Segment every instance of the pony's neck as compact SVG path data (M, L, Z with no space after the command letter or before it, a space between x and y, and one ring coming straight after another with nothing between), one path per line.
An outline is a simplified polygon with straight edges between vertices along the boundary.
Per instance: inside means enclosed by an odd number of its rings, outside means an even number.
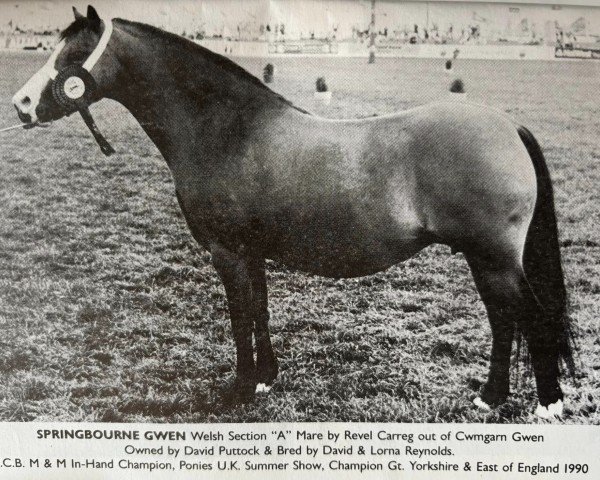
M260 81L229 60L180 37L149 26L117 19L113 36L114 50L122 70L116 83L105 95L122 103L134 116L168 161L185 144L193 143L199 153L213 153L199 151L209 149L217 151L222 148L222 133L252 121L262 111L295 108L290 103L266 87Z

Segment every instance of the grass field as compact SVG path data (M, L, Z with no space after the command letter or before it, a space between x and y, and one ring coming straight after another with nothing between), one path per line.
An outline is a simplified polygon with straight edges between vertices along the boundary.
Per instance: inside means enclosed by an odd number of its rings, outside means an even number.
M165 162L128 113L108 100L94 107L97 122L119 154L104 158L77 115L44 129L6 132L0 140L0 420L232 422L242 421L538 422L531 414L536 403L532 375L522 364L514 363L513 395L506 405L488 414L476 410L470 402L486 375L491 338L485 313L463 258L444 247L429 248L405 263L372 277L341 281L309 276L269 263L271 330L282 373L270 394L249 405L226 406L222 396L234 378L235 358L223 288L210 264L210 255L195 244L177 207L172 181ZM564 381L567 411L563 422L600 424L600 342L599 338L600 295L600 134L600 62L458 61L454 72L464 80L470 100L503 109L534 132L544 149L553 175L572 318L577 325L580 371L575 381ZM369 66L364 59L290 59L273 59L277 69L273 88L299 105L326 116L349 117L388 113L445 97L451 78L443 74L443 61L382 59ZM9 98L46 59L37 53L1 53L0 62L0 127L18 122ZM334 94L330 107L313 105L314 80L323 74ZM258 76L267 60L238 59L242 65Z

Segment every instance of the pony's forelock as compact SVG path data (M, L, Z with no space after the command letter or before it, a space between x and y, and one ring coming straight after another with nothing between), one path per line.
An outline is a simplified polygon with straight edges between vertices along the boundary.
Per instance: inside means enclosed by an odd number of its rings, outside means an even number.
M74 36L78 33L84 30L89 27L90 28L94 27L93 23L86 17L82 16L75 19L70 25L60 32L59 36L59 40L65 40Z

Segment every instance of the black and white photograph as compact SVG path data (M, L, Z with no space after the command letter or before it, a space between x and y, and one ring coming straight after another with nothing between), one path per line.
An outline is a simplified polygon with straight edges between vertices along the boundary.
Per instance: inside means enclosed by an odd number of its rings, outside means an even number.
M49 0L0 2L0 422L206 423L345 422L600 425L600 114L600 6L589 2L394 0Z

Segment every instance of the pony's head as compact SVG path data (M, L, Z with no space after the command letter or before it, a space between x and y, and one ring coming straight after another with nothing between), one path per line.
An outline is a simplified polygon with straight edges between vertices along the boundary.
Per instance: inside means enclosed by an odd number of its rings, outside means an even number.
M58 119L85 107L101 98L103 90L114 78L116 70L116 61L111 56L104 53L112 34L112 21L103 22L93 7L88 6L87 16L83 16L74 8L75 21L61 33L59 42L45 65L31 77L28 81L12 98L21 121L29 123L45 122Z

